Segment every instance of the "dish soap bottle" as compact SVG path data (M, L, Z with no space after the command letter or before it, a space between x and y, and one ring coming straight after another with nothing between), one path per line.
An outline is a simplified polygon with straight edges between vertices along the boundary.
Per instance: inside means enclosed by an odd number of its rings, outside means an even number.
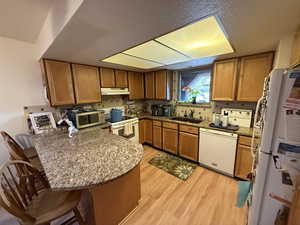
M227 127L228 125L228 112L224 112L224 115L222 115L222 125L223 127Z

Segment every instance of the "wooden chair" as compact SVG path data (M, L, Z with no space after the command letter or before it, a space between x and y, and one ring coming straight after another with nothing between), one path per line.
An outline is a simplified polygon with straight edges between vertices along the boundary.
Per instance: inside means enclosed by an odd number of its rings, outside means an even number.
M6 149L8 149L11 160L20 160L28 162L32 164L41 172L45 171L44 170L38 157L34 157L30 158L25 154L25 152L17 142L9 135L6 132L2 131L0 133L2 135L3 139L6 144L8 148Z
M10 140L22 150L28 159L33 159L37 157L38 157L38 155L35 149L35 148L31 147L33 148L28 148L24 149L23 151L23 149L8 133L4 131L0 131L0 133L4 140Z
M81 197L81 191L52 191L46 187L39 192L35 187L35 179L44 179L39 174L36 168L27 162L18 160L16 161L10 161L4 164L0 170L0 183L1 187L0 198L0 205L8 212L18 218L21 225L50 225L51 221L65 215L70 212L74 212L74 216L66 220L63 224L66 225L77 222L81 225L85 224L84 223L77 206ZM21 173L23 176L15 176L16 173Z

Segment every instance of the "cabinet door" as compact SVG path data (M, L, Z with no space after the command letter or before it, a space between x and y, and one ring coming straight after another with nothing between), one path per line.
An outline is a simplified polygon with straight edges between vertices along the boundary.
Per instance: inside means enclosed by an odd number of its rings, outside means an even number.
M154 99L155 97L155 72L148 72L146 73L145 74L145 98L148 99Z
M71 69L71 65L68 63L56 61L49 60L45 60L45 68L48 86L48 93L50 98L50 102L52 106L56 106L65 105L75 104L74 92L73 85Z
M158 99L164 100L167 99L167 89L166 91L167 85L167 71L163 70L161 71L156 71L155 74L155 98Z
M165 128L163 128L163 149L166 151L176 154L178 154L178 131L176 130Z
M145 142L145 120L139 120L139 143L142 144Z
M152 143L154 147L156 147L160 149L162 148L162 128L159 126L153 126L153 143Z
M119 88L124 88L128 87L127 72L128 71L119 70L115 70L115 77L116 87Z
M213 100L226 101L235 101L236 91L237 70L238 66L238 59L231 59L229 60L219 61L214 63L213 79L212 92L212 98Z
M143 73L135 72L128 72L128 81L130 94L129 97L131 100L136 99L143 99L144 97L144 78Z
M116 86L115 81L115 77L114 70L109 68L100 68L101 82L101 87L106 88L111 88Z
M97 67L82 65L73 64L72 67L73 71L74 89L75 87L76 102L77 104L92 103L100 102L101 100L100 85L99 72L98 67Z
M299 64L300 64L300 30L297 30L299 31L295 34L293 43L292 48L291 62L291 66L295 66Z
M251 148L250 146L240 145L240 144L238 145L236 161L235 166L235 176L246 180L248 179L247 176L251 171L252 167L252 161Z
M199 141L198 139L198 135L186 133L184 132L180 132L179 135L179 155L183 157L191 160L198 161L198 151L199 153L198 145Z
M152 144L153 135L152 130L152 120L146 119L145 122L145 126L144 130L145 128L144 134L145 132L145 142L149 144Z
M266 54L262 54L245 57L241 57L241 63L240 68L239 79L238 92L237 101L242 101L255 102L261 97L263 89L264 81L265 78L269 73L271 71L273 59L273 53L268 53Z

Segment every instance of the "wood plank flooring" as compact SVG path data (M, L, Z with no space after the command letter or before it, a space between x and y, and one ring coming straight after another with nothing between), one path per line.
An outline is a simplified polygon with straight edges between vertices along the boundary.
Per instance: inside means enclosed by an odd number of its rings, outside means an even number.
M236 197L238 186L237 182L233 179L201 167L198 167L187 181L183 181L149 164L148 161L154 156L160 152L148 146L144 146L145 151L143 160L141 164L141 175L142 195L139 206L136 210L123 224L128 225L246 225L246 207L242 209L235 207Z

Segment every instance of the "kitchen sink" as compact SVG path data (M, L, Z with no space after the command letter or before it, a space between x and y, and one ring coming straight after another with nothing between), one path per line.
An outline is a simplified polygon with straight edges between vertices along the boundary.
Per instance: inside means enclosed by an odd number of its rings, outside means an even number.
M200 123L203 121L201 119L197 119L185 117L174 117L170 119L180 121L186 122L195 123Z

